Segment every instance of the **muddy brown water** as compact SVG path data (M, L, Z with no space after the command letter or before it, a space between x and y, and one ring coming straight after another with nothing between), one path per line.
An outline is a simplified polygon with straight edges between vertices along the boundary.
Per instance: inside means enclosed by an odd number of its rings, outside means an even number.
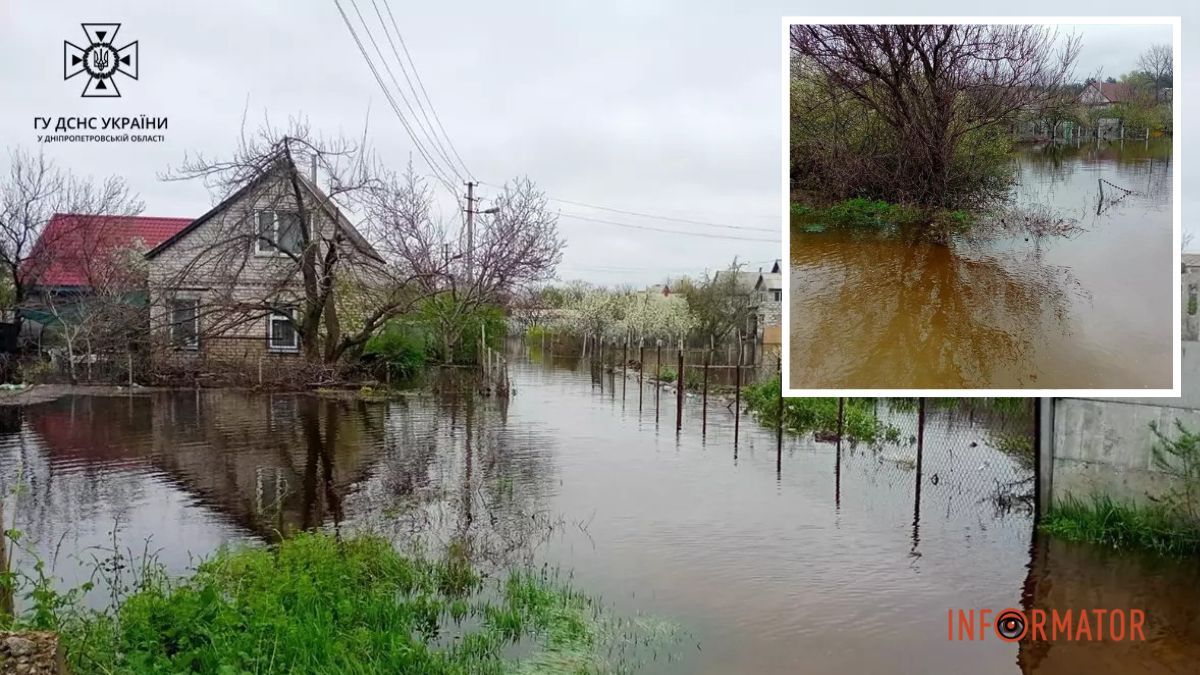
M880 418L898 429L900 441L877 449L788 438L778 465L774 432L743 418L735 455L732 416L725 405L711 400L707 433L701 433L699 400L686 400L683 429L676 435L672 395L664 391L657 424L650 390L639 412L636 382L605 375L604 388L575 360L539 363L518 359L511 374L517 393L510 401L424 397L387 402L334 401L307 396L210 391L76 397L5 411L0 424L0 475L9 498L7 513L67 584L83 580L92 555L112 542L137 556L147 548L180 573L225 542L262 542L306 528L371 529L405 541L417 535L430 545L465 536L485 566L543 562L570 572L576 585L624 613L642 613L676 622L687 636L641 673L1131 673L1193 672L1200 649L1200 575L1195 562L1157 561L1036 538L1023 501L1002 499L1000 487L1030 478L1029 469L1001 449L1029 420L985 411L933 408L928 414L918 481L914 410L876 402ZM1072 607L1137 606L1147 609L1150 641L1141 644L1043 645L947 641L948 608Z
M969 241L959 237L947 245L909 243L892 236L829 230L815 234L793 227L790 245L790 385L795 388L1101 388L1105 389L1170 388L1172 381L1173 274L1171 140L1154 139L1147 141L1101 142L1026 147L1018 152L1015 203L1027 207L1045 206L1059 218L1075 220L1082 230L1069 236L1034 237L1026 233Z

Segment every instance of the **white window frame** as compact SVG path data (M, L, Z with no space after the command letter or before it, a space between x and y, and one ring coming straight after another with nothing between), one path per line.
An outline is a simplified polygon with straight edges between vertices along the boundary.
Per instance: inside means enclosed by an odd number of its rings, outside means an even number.
M299 334L295 324L295 308L282 311L271 311L267 316L267 348L269 352L288 353L295 353L299 351ZM274 339L274 328L275 322L280 320L287 321L292 324L293 331L293 341L291 345L276 345Z
M176 349L185 350L198 350L200 339L200 298L172 298L168 306L168 318L169 336L172 344ZM191 303L194 308L194 333L191 341L184 343L177 341L175 333L177 326L175 318L176 303Z
M260 209L253 211L252 225L254 236L254 251L256 256L265 257L289 257L300 253L290 254L279 247L280 235L280 214L297 214L300 228L307 227L306 218L294 211L271 209ZM259 226L260 216L265 213L272 213L272 220L270 242L264 240L260 233ZM301 232L301 246L303 242L303 232Z

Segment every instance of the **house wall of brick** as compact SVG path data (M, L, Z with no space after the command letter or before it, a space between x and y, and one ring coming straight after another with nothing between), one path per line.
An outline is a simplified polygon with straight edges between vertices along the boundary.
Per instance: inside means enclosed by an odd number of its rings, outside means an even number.
M299 353L268 349L268 305L302 307L304 295L303 278L297 262L290 255L257 252L257 213L264 210L295 211L295 201L289 181L283 177L267 180L224 206L219 211L149 260L150 321L153 335L163 344L170 344L172 299L199 300L199 344L196 349L178 348L172 360L183 362L200 359L257 361L268 355L274 360L301 359ZM339 271L373 283L383 275L378 262L352 245L339 246ZM316 197L307 190L304 194L315 237L327 242L337 227L328 210L319 207ZM324 256L329 245L322 243L317 255Z

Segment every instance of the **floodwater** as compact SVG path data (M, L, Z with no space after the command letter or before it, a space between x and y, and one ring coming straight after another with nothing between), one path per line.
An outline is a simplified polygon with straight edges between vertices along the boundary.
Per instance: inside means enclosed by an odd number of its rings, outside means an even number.
M1169 389L1172 385L1173 287L1171 139L1030 146L1018 151L1015 203L1025 209L1049 209L1054 220L1075 221L1080 230L1067 236L1034 236L1024 233L967 240L959 236L948 245L910 243L891 236L828 231L814 234L793 228L790 244L790 387L807 389L1006 388Z
M465 541L483 565L548 564L571 572L575 584L624 613L642 613L678 623L684 637L641 672L677 674L784 673L1149 673L1192 672L1200 651L1200 572L1191 564L1114 555L1033 537L1028 462L1003 449L1028 436L1031 425L1020 404L1005 412L962 405L928 410L921 454L915 449L916 413L912 406L876 401L879 418L899 431L900 441L876 448L788 438L779 457L773 432L744 417L735 450L733 417L725 403L710 400L707 429L701 426L701 402L688 398L678 434L672 393L662 391L656 423L653 388L643 389L639 411L637 380L593 374L572 359L546 364L517 358L511 377L517 393L510 401L428 396L379 403L220 391L67 398L0 415L0 473L17 526L68 583L80 580L92 555L113 543L136 557L147 549L177 572L226 542L262 542L303 528L370 529L407 541ZM950 608L1114 607L1146 608L1149 642L1131 645L1009 644L997 640L950 642L946 614Z

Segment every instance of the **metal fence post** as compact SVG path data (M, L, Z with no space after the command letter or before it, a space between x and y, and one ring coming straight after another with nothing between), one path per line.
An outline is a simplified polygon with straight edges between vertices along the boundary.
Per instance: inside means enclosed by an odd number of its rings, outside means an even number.
M738 361L735 367L735 427L734 439L735 451L738 442L740 419L740 401L741 379L741 355L739 351Z
M682 412L684 397L684 388L685 384L684 371L684 351L682 345L678 351L676 383L677 395L677 422L676 426L677 432L681 431L682 423Z
M702 435L706 435L707 421L708 378L709 376L709 368L711 357L711 351L706 352L703 368L702 414Z

